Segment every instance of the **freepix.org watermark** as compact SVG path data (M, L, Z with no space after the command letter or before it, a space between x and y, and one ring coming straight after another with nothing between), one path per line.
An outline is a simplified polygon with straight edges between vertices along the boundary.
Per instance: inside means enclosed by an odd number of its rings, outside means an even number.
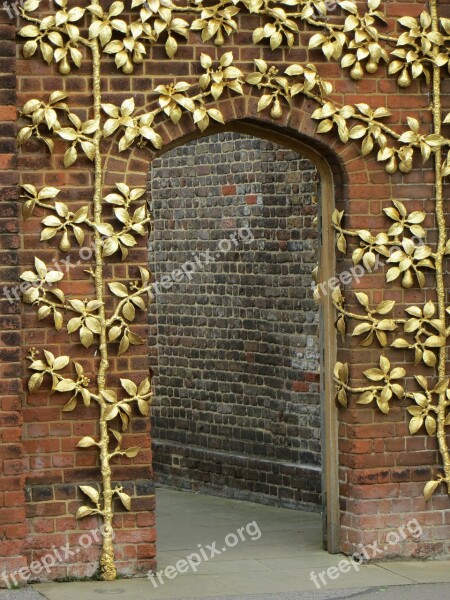
M186 261L177 268L161 276L158 281L153 282L151 286L153 294L155 295L161 292L161 288L164 290L170 290L175 283L180 283L186 280L190 281L198 270L202 270L207 265L213 262L237 247L241 243L246 245L252 243L255 239L253 232L247 227L241 227L230 234L228 238L224 238L218 242L215 252L208 249L203 252L192 253L192 260Z
M79 536L77 546L71 547L69 543L63 546L58 547L51 545L52 551L47 553L38 560L31 562L29 566L20 568L19 570L10 573L2 572L1 578L9 589L19 587L21 583L25 583L34 576L37 576L44 571L50 573L51 569L57 565L73 562L82 551L91 547L93 543L101 543L104 533L108 531L108 525L103 525L98 528L89 531ZM114 531L112 531L113 540L115 536Z
M382 556L388 549L404 541L409 537L416 539L422 537L423 531L418 521L414 518L405 525L401 526L396 530L390 531L386 536L384 545L380 546L377 540L370 544L357 544L361 552L354 552L351 556L340 560L338 564L331 566L321 572L310 571L310 580L313 581L317 589L327 585L330 580L335 580L339 578L341 574L349 573L353 570L357 573L360 569L360 565L365 561Z
M215 252L208 249L203 252L192 253L192 260L186 261L177 268L168 273L163 274L158 281L152 282L150 294L152 298L163 290L168 291L174 284L192 280L194 274L227 253L236 248L241 242L245 245L252 243L256 238L248 227L241 227L230 234L228 238L224 238L218 242ZM78 252L78 260L73 261L70 255L58 260L54 258L51 265L55 270L64 273L68 273L71 267L79 266L83 262L91 260L94 254L95 242L90 245L80 248ZM11 304L20 300L21 295L29 289L40 285L40 281L31 282L23 281L15 286L3 286L2 291L4 296ZM51 283L46 285L51 288Z
M58 259L53 258L50 266L60 273L68 273L71 267L75 267L92 258L93 254L93 247L82 247L79 251L79 260L72 262L71 256L69 255L65 258ZM26 281L22 281L21 283L15 286L3 286L2 291L5 298L11 303L13 303L20 300L21 294L23 294L32 287L36 287L40 285L39 281L32 282ZM49 283L47 287L51 287L51 283Z
M198 551L192 553L182 559L178 560L175 565L169 565L164 569L155 573L148 571L147 576L152 582L154 588L164 584L166 579L173 580L180 574L186 573L189 571L196 573L202 563L210 560L225 553L228 549L233 548L242 542L249 541L256 541L261 538L262 532L255 520L239 528L234 532L229 533L224 539L224 544L218 549L217 542L213 542L204 546L200 544L197 545Z
M27 0L17 0L13 2L9 2L5 0L3 3L3 9L7 14L10 19L12 19L15 17L19 16L20 12L19 8L24 8L25 2Z
M348 270L341 272L338 276L334 276L325 281L319 283L311 282L311 288L314 293L317 300L327 295L329 291L333 291L339 284L348 285L354 281L358 284L365 274L375 272L381 267L385 266L386 262L382 260L379 254L375 254L375 261L372 267L365 267L359 263L353 266ZM416 236L412 236L411 240L417 247L423 245L424 243L423 239ZM392 246L389 250L390 255L399 250L401 250L401 246Z
M3 9L11 20L20 15L20 8L26 8L26 0L16 0L12 1L5 0L2 5ZM324 2L327 12L334 12L338 5L337 0L326 0ZM326 18L326 14L322 14L318 8L317 10L317 16ZM143 6L148 7L149 5L145 2Z

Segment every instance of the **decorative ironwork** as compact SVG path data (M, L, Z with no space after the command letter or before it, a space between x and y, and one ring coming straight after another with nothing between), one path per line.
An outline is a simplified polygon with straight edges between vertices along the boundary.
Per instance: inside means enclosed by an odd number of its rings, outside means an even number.
M366 293L355 294L363 312L349 312L339 287L333 294L339 333L345 335L348 320L358 321L351 335L364 335L361 345L389 346L389 332L405 332L390 342L391 347L413 350L415 361L435 370L436 377L415 376L421 391L406 392L401 382L406 372L381 355L378 367L364 371L370 385L359 388L349 385L349 364L335 364L336 399L345 407L348 393L359 394L358 404L374 403L386 414L393 399L410 398L416 403L409 408L411 435L424 428L438 440L444 471L424 486L426 500L444 482L450 494L450 456L445 428L450 426L450 394L446 366L446 342L450 334L444 290L443 259L450 251L444 220L443 179L450 174L450 141L441 131L450 121L450 114L443 116L441 104L441 77L450 67L450 19L439 17L437 0L431 0L418 19L406 16L397 20L404 33L386 34L386 19L380 8L381 0L368 0L366 9L350 0L339 0L340 14L328 19L326 2L318 0L197 0L181 5L168 0L136 0L108 3L95 0L86 8L72 6L71 0L55 0L57 10L40 12L41 0L26 0L20 14L27 23L18 33L26 39L22 52L27 59L39 54L49 64L55 62L64 76L87 60L92 66L92 118L84 122L71 110L66 94L56 90L46 99L32 99L23 106L22 116L29 121L17 134L20 144L37 137L53 152L55 137L68 142L63 164L67 169L83 154L94 163L95 177L92 202L74 212L59 197L60 190L49 186L39 190L31 184L24 185L23 217L28 218L37 205L50 213L42 221L41 240L57 239L60 252L68 252L74 244L82 245L87 231L95 238L95 261L89 272L96 292L91 300L68 299L56 285L64 276L35 257L35 270L23 273L21 278L34 284L22 299L37 308L39 320L52 317L55 329L79 334L81 345L99 350L100 360L95 382L88 381L80 364L66 356L55 356L45 349L41 359L35 349L30 350L30 393L38 390L48 374L54 391L72 395L62 410L73 411L81 400L86 406L95 401L99 410L99 438L83 437L77 445L82 448L98 447L102 477L101 495L91 486L80 486L91 503L79 508L76 516L100 515L106 523L100 572L107 581L115 578L112 520L115 495L129 511L132 503L121 487L111 486L111 461L118 456L134 457L140 448L122 448L122 433L112 424L119 420L123 432L128 428L133 406L148 416L151 397L150 381L121 380L123 396L108 386L110 344L119 342L118 355L142 340L131 330L136 308L145 310L150 286L150 273L142 267L140 280L126 285L109 281L108 290L118 300L111 314L105 310L106 284L103 260L119 251L123 261L138 237L145 234L150 221L145 204L139 201L145 192L117 182L117 191L105 194L102 182L104 171L102 140L118 135L120 152L136 144L162 148L162 139L155 129L157 121L167 117L176 124L184 112L189 114L201 132L213 121L223 123L223 116L214 103L227 90L240 96L255 87L260 94L257 111L268 111L275 120L302 94L319 105L311 117L318 121L317 133L336 132L342 143L358 140L363 156L374 152L389 174L412 171L414 158L420 151L423 161L434 160L436 218L439 238L435 246L425 244L424 212L410 212L402 202L392 199L393 206L383 210L393 223L384 234L344 228L344 213L336 211L333 217L338 249L345 254L349 237L360 243L351 256L354 264L374 265L377 254L388 258L387 282L399 280L405 288L425 285L425 271L434 274L437 297L423 305L406 308L407 318L386 317L395 309L395 302L386 300L371 309ZM219 47L238 30L239 15L249 13L261 16L261 24L253 32L252 43L268 43L273 50L283 45L294 46L299 37L300 23L310 31L309 49L320 49L328 60L336 60L354 81L376 72L384 64L401 89L420 78L431 94L432 129L410 116L401 132L385 123L390 111L363 103L340 106L333 99L333 87L313 64L289 64L283 73L263 60L255 60L255 71L246 75L234 65L233 52L225 52L216 63L205 51L199 60L203 72L197 85L181 81L155 87L156 105L149 112L137 113L132 97L117 106L101 102L101 60L106 54L126 76L145 60L149 44L164 44L168 60L177 54L178 46L191 30ZM114 226L104 221L104 208L111 204L116 221ZM70 362L76 375L65 374ZM65 313L73 315L65 324Z

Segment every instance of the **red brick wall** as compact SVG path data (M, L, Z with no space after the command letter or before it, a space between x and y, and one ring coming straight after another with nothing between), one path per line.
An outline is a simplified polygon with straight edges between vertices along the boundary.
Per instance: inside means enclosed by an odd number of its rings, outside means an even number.
M4 11L0 11L0 190L1 197L0 210L0 277L1 285L0 310L0 466L2 474L0 480L0 572L14 570L25 565L23 555L24 539L26 534L25 513L24 481L22 464L23 450L21 441L22 429L21 401L22 397L20 337L21 322L19 302L7 293L8 289L18 284L20 271L18 251L21 243L19 232L18 174L15 137L16 103L15 27Z
M3 476L0 483L6 526L3 556L35 558L44 545L64 545L95 524L91 521L76 522L73 515L80 501L74 498L74 485L99 480L95 455L88 450L74 450L78 438L94 430L95 410L80 408L74 413L61 413L62 399L44 392L21 399L19 378L19 348L43 347L78 358L92 377L94 362L74 339L68 345L66 334L49 329L47 321L37 323L34 309L24 308L21 330L18 306L1 300L2 355L7 365L2 372L6 394L2 396L2 446ZM377 539L383 543L387 532L416 518L423 527L424 536L387 549L384 555L435 556L449 552L446 543L450 535L450 506L448 497L441 492L425 505L421 492L438 460L435 441L423 435L409 437L405 407L408 401L398 402L387 417L368 407L357 406L353 400L348 410L340 412L340 467L343 552L352 552ZM139 108L154 102L150 92L157 84L180 80L197 81L199 53L207 50L213 57L232 49L238 66L248 74L254 58L262 58L283 68L291 62L313 62L319 65L321 75L335 83L335 100L341 104L367 101L373 106L389 106L393 115L386 121L394 128L404 123L409 113L428 122L428 97L417 82L400 93L393 79L385 79L383 70L356 83L343 76L339 64L325 62L320 52L305 50L309 34L301 34L301 44L288 52L284 47L274 51L251 44L251 33L259 17L242 17L240 32L219 51L193 34L171 62L164 60L162 47L150 48L147 59L130 78L117 71L108 59L104 61L103 101L117 104L133 95ZM286 134L306 141L328 159L337 179L337 205L349 215L348 226L383 230L387 223L381 212L392 196L406 202L409 210L422 209L427 212L426 226L433 228L433 176L429 166L423 167L418 159L414 173L406 176L399 173L390 178L372 155L363 159L355 142L344 146L331 135L318 136L310 116L316 105L297 96L293 106L276 125ZM17 282L18 273L31 266L36 253L49 263L60 256L51 243L39 244L39 216L19 225L17 216L15 160L10 119L14 116L12 37L12 24L2 12L1 17L5 22L0 51L7 76L2 76L1 110L7 121L2 126L3 153L0 168L9 170L2 179L3 198L10 200L1 207L1 269L7 285ZM147 447L130 465L128 460L117 467L114 476L134 488L134 509L130 515L119 512L116 519L119 567L122 572L137 573L154 565L154 540L148 419L135 418L128 441ZM64 199L79 207L91 195L92 173L90 161L81 160L67 172L62 168L63 143L56 144L56 155L51 159L38 144L30 143L19 154L18 167L22 182L61 187ZM45 97L54 89L66 89L80 117L89 117L91 73L87 62L66 79L38 60L24 61L18 53L17 68L18 106L33 97ZM140 149L118 155L116 144L104 143L107 169L106 187L124 179L131 186L146 186L151 152ZM386 285L382 271L362 279L358 289L365 289L374 303L385 297L406 304L423 301L423 293L415 289L406 292L395 284ZM259 115L256 110L257 98L255 91L240 98L225 98L218 103L227 122L253 120L273 129L273 122L266 113ZM358 347L356 341L349 337L338 358L351 363L352 384L362 381L361 372L376 363L380 351ZM146 377L147 348L135 347L135 353L112 359L113 382L131 373L137 382ZM136 276L138 264L147 264L145 240L141 248L131 251L128 264L112 262L106 276L125 281ZM92 289L74 250L72 265L66 279L66 290L77 296L88 296ZM190 118L184 116L177 126L165 121L158 128L166 144L178 145L195 132ZM98 557L98 546L79 554L79 561L53 569L49 578L66 574L90 574L94 568L90 562ZM393 28L399 16L420 14L423 3L398 1L385 4ZM408 385L412 385L410 355L391 351L397 365L407 365ZM24 522L21 504L24 475L27 488L27 537L23 551ZM25 420L23 464L21 458L20 421ZM449 105L450 82L444 81L444 104ZM434 280L427 278L427 299L433 297ZM139 331L145 337L145 315L139 315ZM338 260L337 273L349 266L349 260ZM15 267L20 244L20 269ZM431 230L428 242L436 238Z
M31 576L34 581L67 577L96 576L101 547L101 536L95 532L101 522L94 517L75 520L76 509L87 500L77 487L81 485L98 485L101 477L96 453L89 449L76 449L77 443L84 435L96 435L98 414L95 405L88 408L81 405L73 413L61 412L68 399L59 394L49 395L48 381L37 394L25 394L22 400L24 461L23 468L26 496L26 521L19 515L16 519L27 531L23 554L28 565L48 554L55 556L56 560L49 573L44 570ZM124 575L143 574L155 567L154 486L152 481L149 419L135 414L124 440L124 446L140 446L144 450L134 459L117 459L113 471L113 483L120 483L132 498L132 509L128 513L116 499L114 520L117 569ZM56 145L55 157L51 157L37 142L33 141L21 150L18 158L21 183L31 183L37 187L54 186L61 189L60 198L70 204L71 211L81 207L92 194L92 163L86 159L80 161L70 170L65 171L61 159L62 146ZM33 267L36 254L52 268L61 267L64 273L64 282L61 287L69 297L84 299L93 293L91 282L84 272L91 264L89 248L92 242L87 236L82 252L77 245L67 255L59 252L55 243L39 243L40 220L44 217L44 210L38 209L28 221L20 220L21 235L20 272ZM70 104L81 118L87 115L86 106L90 106L90 69L88 63L68 78L62 78L54 67L49 68L39 60L24 60L18 44L17 55L18 75L17 86L19 107L29 98L46 97L54 90L65 89L70 96ZM56 356L67 354L82 364L86 375L93 381L98 363L93 350L85 351L76 335L68 336L65 330L58 332L47 323L37 322L35 309L24 305L22 329L22 357L20 366L23 370L25 386L29 376L27 354L31 347L50 350ZM120 387L119 378L131 378L138 383L148 376L148 362L144 345L137 350L117 359L117 348L113 349L111 387ZM137 272L137 264L146 265L146 252L137 250L130 257L129 266L116 257L106 271L108 278L127 283ZM55 554L53 550L67 544L75 551L79 549L76 555ZM145 314L135 332L146 338ZM123 174L116 180L123 181Z

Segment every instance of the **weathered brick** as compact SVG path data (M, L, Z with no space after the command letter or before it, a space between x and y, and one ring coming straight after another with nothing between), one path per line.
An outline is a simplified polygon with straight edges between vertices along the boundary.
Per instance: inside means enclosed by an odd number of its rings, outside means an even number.
M313 164L301 156L274 143L239 134L229 133L211 136L173 150L152 162L151 185L153 224L150 258L155 281L161 284L151 310L151 322L157 328L159 358L155 358L153 436L158 448L154 458L155 473L160 481L196 486L211 474L210 482L200 485L244 496L238 477L247 480L249 497L257 497L257 477L264 462L286 460L307 465L320 465L320 425L318 312L312 297L311 272L317 259L317 233L311 222L318 212L312 200L316 192L317 173ZM279 477L265 501L293 505L293 494ZM227 468L242 461L234 453L247 455L245 475L230 472ZM196 260L190 277L175 269ZM316 471L310 471L317 493L313 502L321 503ZM189 456L189 447L195 448L195 463ZM174 228L170 239L165 233L166 227ZM189 401L185 400L186 384L189 388ZM256 200L249 207L249 194ZM232 445L240 439L239 449Z

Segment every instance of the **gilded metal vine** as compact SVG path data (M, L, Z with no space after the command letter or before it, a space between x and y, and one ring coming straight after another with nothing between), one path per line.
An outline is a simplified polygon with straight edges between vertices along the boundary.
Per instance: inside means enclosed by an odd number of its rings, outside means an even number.
M163 143L154 126L165 117L176 123L188 112L201 132L213 121L223 123L223 115L214 103L226 90L239 96L254 88L259 91L258 111L267 111L277 120L300 94L318 103L311 117L318 121L317 133L335 132L343 144L357 140L364 156L374 152L389 174L411 172L415 155L434 162L436 219L439 231L436 247L425 244L424 212L408 212L407 205L395 199L384 211L392 223L385 233L345 229L343 212L335 211L333 221L339 251L345 254L349 237L359 243L352 255L353 263L372 268L378 255L388 258L387 282L400 280L403 287L425 286L425 272L434 274L437 298L406 309L407 318L390 317L396 303L387 299L371 309L366 293L355 294L363 312L348 312L340 288L333 292L338 331L345 336L348 321L358 321L350 335L363 337L361 344L412 350L415 361L435 370L435 377L416 376L420 391L406 392L402 383L406 370L395 366L382 354L377 367L364 372L369 384L359 388L350 386L349 364L336 363L335 374L338 401L346 406L348 393L359 394L358 404L374 403L386 414L393 398L410 398L414 403L409 409L411 435L423 428L438 440L444 471L424 486L426 500L444 482L450 494L450 456L445 428L450 426L450 393L446 367L446 342L450 334L445 300L443 259L450 251L446 231L443 202L443 179L450 174L450 141L441 131L450 121L450 114L441 115L441 78L450 68L450 19L439 17L437 0L431 0L418 19L407 16L398 19L403 33L385 34L386 17L380 9L381 0L368 0L366 8L350 0L339 0L340 16L329 20L325 1L312 0L195 0L182 5L168 0L131 0L108 3L95 0L86 8L72 6L71 0L55 0L57 10L41 10L41 0L27 0L21 9L23 53L27 59L40 54L47 64L56 63L64 76L87 60L92 65L93 99L91 118L83 122L71 109L66 93L55 91L46 99L32 99L23 106L22 117L29 122L18 131L20 144L37 137L53 152L55 137L67 142L63 165L68 169L83 154L94 163L95 179L92 202L73 212L59 197L60 189L24 184L23 216L28 219L37 205L48 213L42 220L41 241L56 240L61 252L69 252L73 244L83 245L87 231L95 238L95 260L89 271L96 292L91 300L69 299L56 285L64 276L35 257L35 269L21 275L34 285L24 294L23 301L36 307L38 320L52 318L55 329L78 335L84 348L96 347L101 355L95 382L89 382L80 363L44 350L41 359L35 349L30 350L30 393L39 390L47 374L53 391L71 395L62 410L73 411L79 402L97 404L99 411L99 438L83 437L77 445L81 448L98 447L102 477L101 494L91 486L80 486L91 503L79 507L76 516L99 515L106 523L100 569L105 580L115 579L112 520L115 495L129 511L132 499L111 483L111 463L116 456L135 457L140 448L123 448L122 433L127 430L133 407L148 416L151 397L151 382L121 379L122 395L108 385L110 346L118 343L118 356L142 341L132 330L136 309L145 310L150 287L150 273L140 267L140 280L129 284L105 281L104 259L119 252L123 261L150 225L142 189L131 189L120 181L108 194L103 188L104 162L102 154L103 139L116 135L121 153L135 144L160 149ZM127 76L145 60L149 45L163 44L170 60L191 31L199 33L202 41L220 46L239 29L239 14L261 15L261 24L253 31L253 44L268 43L273 50L284 44L291 48L298 42L301 23L310 30L309 49L320 49L327 59L337 61L354 81L386 67L401 89L420 78L430 89L433 122L430 130L411 115L401 132L384 123L390 111L363 103L340 106L333 99L333 85L322 78L315 64L289 64L283 72L263 60L254 60L254 71L245 75L234 63L233 52L226 52L215 62L205 50L200 59L202 73L196 85L182 81L155 87L155 104L151 111L137 113L132 97L118 105L102 103L101 80L102 61L109 56ZM117 300L110 315L104 307L107 289ZM105 207L111 207L116 221L114 226L105 221Z

